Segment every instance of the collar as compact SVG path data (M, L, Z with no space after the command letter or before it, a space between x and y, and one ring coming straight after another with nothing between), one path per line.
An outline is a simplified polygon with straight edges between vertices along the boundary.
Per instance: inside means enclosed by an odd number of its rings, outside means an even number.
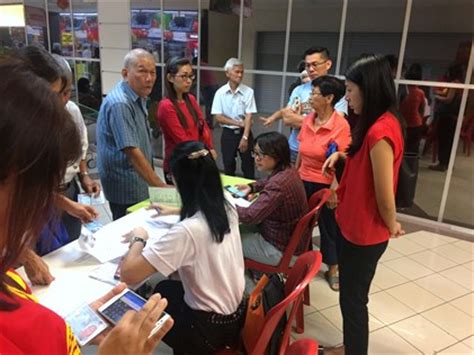
M144 101L146 101L146 99L141 98L130 86L127 81L122 80L121 85L122 89L123 89L127 96L131 97L134 102L135 102L139 99L141 99L142 103Z
M336 110L335 109L333 113L327 122L323 125L318 128L322 129L321 128L329 131L333 130L335 127L335 122L337 118L336 115L338 115ZM316 113L314 112L310 114L312 115L312 116L311 120L313 124L311 127L313 130L314 126L314 122L316 118Z
M225 85L226 93L229 92L233 94L237 94L238 93L243 94L242 89L241 91L241 87L240 83L236 90L237 91L233 92L230 86L230 84L228 81Z

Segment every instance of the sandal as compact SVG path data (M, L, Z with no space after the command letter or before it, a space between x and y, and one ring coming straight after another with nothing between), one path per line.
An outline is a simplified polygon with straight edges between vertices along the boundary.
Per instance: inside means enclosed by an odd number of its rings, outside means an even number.
M330 288L334 291L338 292L339 290L339 278L338 274L330 275L328 270L324 274L325 278L328 283Z

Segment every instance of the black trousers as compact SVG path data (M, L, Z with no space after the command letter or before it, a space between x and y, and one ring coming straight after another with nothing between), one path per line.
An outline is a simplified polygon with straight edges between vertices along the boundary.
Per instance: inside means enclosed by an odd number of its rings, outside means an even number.
M68 233L70 241L74 241L80 236L82 224L80 220L76 217L72 216L65 212L62 213L61 221L65 227ZM77 202L80 189L75 179L73 179L69 184L68 188L64 193L65 196L74 201Z
M243 134L243 129L238 128L232 129L224 127L222 131L221 140L221 146L224 169L225 174L235 176L237 152L240 155L242 171L245 178L251 179L255 179L254 166L254 161L251 154L253 147L253 136L250 132L248 139L248 149L244 152L240 152L238 149L239 144Z
M234 346L238 343L240 332L242 328L246 311L246 301L243 300L237 311L230 315L221 315L216 313L193 310L184 302L184 291L181 281L166 280L159 283L155 289L155 293L159 293L168 300L168 305L165 311L171 315L175 323L172 328L162 340L173 349L174 354L210 354L223 349L227 346Z
M379 244L368 246L359 246L350 242L341 235L341 245L339 257L340 302L340 306L343 319L343 331L345 351L345 355L364 355L368 353L368 340L369 336L368 317L368 296L371 283L375 273L378 261L387 248L388 241Z
M452 148L454 137L456 125L456 116L443 116L445 115L439 117L438 126L438 159L440 164L446 167L448 166Z
M109 201L109 203L110 209L112 213L113 221L114 221L126 215L127 213L126 209L127 210L130 207L134 205L135 204L116 204Z
M407 130L406 146L405 151L407 152L419 154L419 147L422 133L423 133L424 128L423 126L420 126L416 127L408 127Z
M321 250L323 261L326 265L338 265L339 233L339 229L335 217L335 210L331 209L324 205L321 210L318 222L318 224L321 236ZM316 192L325 188L329 188L330 185L305 181L303 181L308 200Z

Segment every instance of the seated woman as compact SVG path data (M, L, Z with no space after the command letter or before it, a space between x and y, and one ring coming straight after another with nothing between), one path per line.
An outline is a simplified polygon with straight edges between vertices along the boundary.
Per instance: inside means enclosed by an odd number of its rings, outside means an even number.
M17 58L0 56L0 95L2 102L0 115L0 202L0 354L80 354L80 349L70 328L61 317L49 309L39 304L26 283L13 269L25 251L33 242L50 217L68 163L74 162L80 156L80 140L76 127L51 87L44 79L40 79L27 64ZM127 314L101 341L97 354L151 354L161 338L172 325L172 320L156 335L148 339L152 327L166 306L166 301L155 296L140 312ZM121 284L90 306L96 308L124 289L125 285ZM101 340L96 338L96 345Z
M202 142L188 141L177 145L170 158L170 166L173 179L182 200L182 210L158 206L160 214L180 213L180 222L173 226L168 233L145 246L148 235L144 229L136 228L126 236L130 243L130 249L123 262L121 272L122 281L131 284L139 283L158 271L166 276L177 273L181 281L167 280L160 282L154 290L170 301L166 311L173 316L175 324L164 340L177 353L187 353L200 354L212 353L234 343L238 339L245 315L244 288L244 264L236 209L224 196L219 172L210 152Z
M337 183L334 174L327 176L322 174L322 167L327 157L335 151L345 152L351 141L349 122L334 109L335 104L344 96L345 88L343 82L335 77L327 76L322 76L312 80L311 105L315 112L307 115L304 119L298 139L300 143L300 147L296 162L296 167L303 182L308 200L316 192L322 189L331 187L336 189ZM333 209L325 205L321 210L319 221L319 227L321 235L321 250L323 257L323 262L327 264L329 270L325 273L325 277L333 291L339 290L338 269L338 263L336 245L338 237L338 231Z
M165 142L165 157L163 167L166 183L172 184L169 165L169 159L176 145L181 142L194 140L203 142L211 152L213 157L216 157L216 153L213 149L212 135L210 130L202 115L202 113L195 97L189 92L195 78L190 61L186 58L171 58L167 63L165 69L165 78L166 96L160 101L157 112L157 121L163 133L163 137Z
M256 138L253 154L256 166L258 170L269 174L269 176L249 185L237 185L239 189L248 195L258 193L260 197L247 208L237 207L240 222L246 225L256 227L251 230L244 227L241 232L243 251L245 257L256 261L272 265L278 265L295 227L299 220L309 210L303 184L296 170L291 166L289 145L285 136L276 132L269 132L260 135ZM296 251L296 255L302 254L306 240L302 240Z

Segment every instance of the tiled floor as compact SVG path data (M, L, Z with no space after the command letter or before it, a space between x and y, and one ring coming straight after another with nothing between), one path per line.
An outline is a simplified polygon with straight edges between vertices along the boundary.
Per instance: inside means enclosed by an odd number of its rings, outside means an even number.
M388 248L381 260L371 290L369 306L370 320L369 354L474 354L473 333L473 313L474 301L473 276L474 244L456 239L425 231L419 231L405 235L403 238L391 240ZM323 345L332 346L342 344L342 320L338 304L338 294L329 289L320 272L319 276L311 283L311 306L305 308L305 333L294 337L306 337L315 338Z

